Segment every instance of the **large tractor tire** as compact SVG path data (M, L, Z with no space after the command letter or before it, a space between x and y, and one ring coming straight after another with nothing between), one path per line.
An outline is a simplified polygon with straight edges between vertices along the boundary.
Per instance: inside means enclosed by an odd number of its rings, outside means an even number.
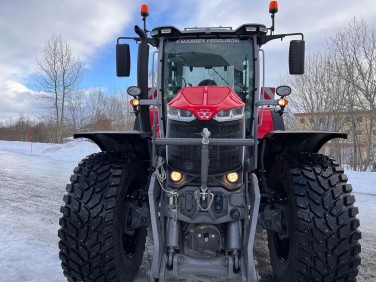
M140 227L132 232L126 231L128 214L131 205L137 203L138 189L146 184L146 179L142 170L132 154L126 153L98 153L85 158L78 166L71 177L71 184L67 184L67 193L64 197L65 204L61 209L63 215L59 222L61 227L58 233L60 240L59 245L60 251L59 256L62 262L62 267L65 275L69 281L133 281L141 264L145 247L146 227Z
M268 231L269 249L273 271L278 281L356 281L360 259L359 255L361 248L358 242L362 234L357 230L359 226L359 220L355 217L359 210L354 206L355 198L351 193L352 188L338 163L323 155L308 153L302 153L289 156L277 156L268 178L268 186L276 192L276 202L274 207L283 210L282 224L286 229L285 234Z

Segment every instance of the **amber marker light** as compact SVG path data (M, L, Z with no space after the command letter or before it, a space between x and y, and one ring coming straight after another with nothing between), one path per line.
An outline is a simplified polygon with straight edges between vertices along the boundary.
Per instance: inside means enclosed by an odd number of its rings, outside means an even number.
M180 181L182 179L182 175L181 173L176 171L172 171L170 177L171 175L171 179L176 182Z
M144 4L141 6L141 16L146 17L150 16L149 15L149 9L148 5Z
M288 105L289 101L285 98L282 98L278 100L278 105L282 107L284 107Z
M271 1L269 5L269 13L274 14L278 12L278 2L276 1Z
M130 105L134 107L136 107L140 105L140 101L137 99L131 99L130 101Z
M236 182L237 181L239 177L237 172L231 172L233 173L228 173L226 176L227 180L232 183Z

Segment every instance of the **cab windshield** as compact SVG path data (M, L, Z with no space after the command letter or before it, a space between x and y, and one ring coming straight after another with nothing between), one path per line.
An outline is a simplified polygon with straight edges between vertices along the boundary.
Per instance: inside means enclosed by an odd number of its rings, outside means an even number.
M166 41L164 51L163 90L164 103L168 103L182 87L200 86L207 85L229 86L240 96L245 103L249 105L251 96L249 91L253 89L254 69L254 57L252 40L248 39L242 40L237 38L217 39L182 39L174 41Z

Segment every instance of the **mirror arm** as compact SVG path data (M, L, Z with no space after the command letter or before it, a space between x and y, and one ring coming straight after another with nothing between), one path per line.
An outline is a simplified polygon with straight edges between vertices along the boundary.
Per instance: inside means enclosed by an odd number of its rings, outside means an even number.
M304 35L301 33L290 33L288 34L269 35L263 36L258 37L258 45L263 45L272 40L277 39L282 39L287 36L292 36L299 35L303 38L300 40L304 40Z
M118 37L117 40L117 44L119 44L120 40L130 40L128 39L132 40L135 40L136 42L140 41L140 38L136 37Z
M117 44L119 44L120 40L133 40L137 42L139 42L142 40L138 37L118 37L117 40ZM147 38L147 43L153 46L154 47L156 46L155 41L155 39L151 38Z

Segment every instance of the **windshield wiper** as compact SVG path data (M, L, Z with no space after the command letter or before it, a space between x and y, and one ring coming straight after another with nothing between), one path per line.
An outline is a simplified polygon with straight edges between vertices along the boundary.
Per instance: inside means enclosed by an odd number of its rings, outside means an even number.
M216 71L212 66L211 68L224 82L229 86L231 85Z

